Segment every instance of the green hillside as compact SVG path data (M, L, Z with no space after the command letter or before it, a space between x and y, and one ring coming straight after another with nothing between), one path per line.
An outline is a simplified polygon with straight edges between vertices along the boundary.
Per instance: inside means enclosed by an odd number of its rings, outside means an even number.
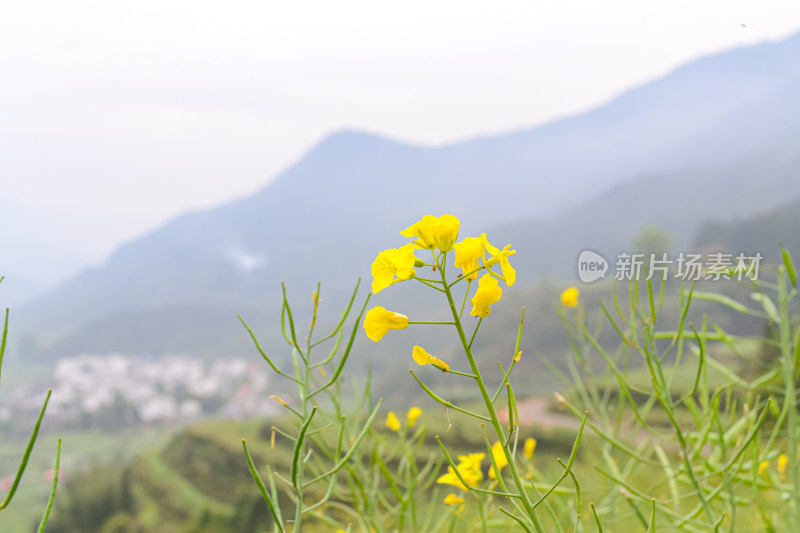
M259 469L266 463L284 466L275 473L288 477L288 466L291 462L291 448L279 437L274 449L270 448L271 425L286 426L287 420L263 421L242 421L220 420L200 423L186 428L169 441L165 446L146 450L126 464L98 465L70 478L60 492L48 529L48 533L198 533L239 533L271 530L268 511L250 475L240 442L244 437ZM448 419L443 409L425 409L424 420L428 426L445 435L454 453L465 453L481 449L484 445L480 434L470 431L473 423L461 414L451 413ZM522 438L535 434L540 443L538 450L548 456L568 452L574 438L574 429L531 427L523 428ZM441 454L432 429L426 433L418 455L424 462L433 459L441 467ZM377 440L393 438L385 428L376 433ZM314 527L312 522L308 531L328 531L322 526ZM290 511L287 498L286 514Z

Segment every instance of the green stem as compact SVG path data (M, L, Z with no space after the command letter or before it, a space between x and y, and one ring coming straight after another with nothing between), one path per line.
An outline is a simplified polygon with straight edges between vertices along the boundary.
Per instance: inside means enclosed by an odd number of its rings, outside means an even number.
M54 470L54 476L53 483L49 499L39 526L38 533L43 533L47 524L56 494L60 468L61 444L61 439L59 436L57 444L57 452Z
M421 281L432 283L440 284L441 282L440 280L436 280L424 278L421 278L417 276L415 276L414 279Z
M475 375L467 373L453 370L446 370L446 374L447 373L458 375L465 377L469 377L470 378L475 379Z
M462 316L469 293L470 288L472 280L471 279L467 281L467 287L465 290L464 294L464 298L462 302L461 308L459 312L459 317L461 317Z
M472 345L476 336L483 319L483 317L481 317L476 325L476 326L470 339L468 346L471 348Z
M434 392L417 377L413 370L409 370L412 376L420 386L432 399L448 408L451 408L457 411L477 419L489 422L489 418L472 412L468 410L461 408L442 398Z
M788 314L788 304L785 269L781 268L778 274L780 318L779 330L780 334L780 345L783 363L783 371L785 390L785 401L788 402L787 439L790 444L789 449L789 461L792 474L793 498L796 524L800 524L800 473L798 469L798 457L796 444L798 436L797 403L794 375L794 354L792 349L791 324Z
M415 279L421 283L434 289L441 292L444 292L442 288L436 286L431 283L419 278L413 278Z
M490 396L471 350L470 344L466 337L452 293L445 277L444 269L441 267L440 271L444 288L459 337L480 391L481 396L490 416L490 421L500 442L506 441L505 435ZM524 485L515 464L514 459L507 447L503 447L503 451L506 457L510 472L521 498L524 507L535 527L537 532L544 533L544 528L535 512L531 501L525 490ZM444 256L442 263L444 265Z

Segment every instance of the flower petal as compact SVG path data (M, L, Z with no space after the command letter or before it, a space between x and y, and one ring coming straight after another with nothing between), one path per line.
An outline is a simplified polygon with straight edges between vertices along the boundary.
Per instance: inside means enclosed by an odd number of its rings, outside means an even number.
M413 252L414 248L414 244L408 244L398 249L387 249L378 254L371 267L371 273L373 277L372 288L373 295L396 282L407 280L416 275L413 269L416 259Z
M412 350L412 357L419 365L423 366L429 364L433 365L445 371L449 371L449 365L428 353L425 349L419 346L414 346Z
M460 242L455 244L454 247L456 258L453 265L462 269L463 275L472 280L477 279L478 275L476 269L480 267L480 260L484 258L484 246L483 242L480 238L466 237Z
M399 313L392 312L387 310L381 305L367 311L363 326L368 337L375 342L379 341L392 329L405 329L409 327L408 317Z
M428 249L438 248L442 253L451 250L458 237L458 232L460 225L458 218L452 215L446 214L440 217L436 217L432 215L426 215L419 221L399 233L405 237L418 238L414 243L417 248Z
M470 314L473 316L477 316L484 318L491 314L491 310L489 306L499 301L502 295L502 290L499 286L498 281L488 273L482 276L479 282L479 286L474 297L470 300L473 305L473 308Z

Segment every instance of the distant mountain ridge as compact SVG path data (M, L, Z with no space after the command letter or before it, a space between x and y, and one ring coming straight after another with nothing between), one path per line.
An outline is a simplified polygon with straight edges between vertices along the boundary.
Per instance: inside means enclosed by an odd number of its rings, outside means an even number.
M184 214L149 235L120 247L103 266L86 271L17 312L25 329L37 333L39 355L53 357L81 351L146 351L158 353L182 347L185 351L219 353L244 349L247 340L233 317L236 311L270 320L281 279L294 287L311 288L320 278L333 296L351 288L357 276L367 276L370 263L379 250L406 242L396 233L426 213L454 213L463 220L462 235L476 234L497 226L498 244L510 237L519 252L521 283L553 270L538 268L524 256L546 262L548 255L572 253L576 246L591 246L589 235L616 235L607 246L620 246L642 224L662 221L680 239L687 240L702 217L696 210L709 208L714 216L725 215L719 191L743 214L775 206L789 195L800 196L800 180L794 179L800 166L800 106L795 105L800 89L800 34L782 42L739 49L696 61L663 78L626 93L595 110L529 130L468 141L441 148L417 147L361 132L347 131L329 136L259 193L216 208Z

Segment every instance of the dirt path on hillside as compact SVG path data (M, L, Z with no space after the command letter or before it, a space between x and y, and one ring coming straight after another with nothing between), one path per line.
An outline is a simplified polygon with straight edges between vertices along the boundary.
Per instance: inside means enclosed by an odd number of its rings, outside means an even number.
M566 429L577 430L580 426L580 421L578 420L567 411L557 412L550 410L550 401L546 398L535 398L517 402L517 408L520 419L520 423L524 426L538 426L545 430L560 428ZM502 423L508 424L508 408L498 411L498 415Z

